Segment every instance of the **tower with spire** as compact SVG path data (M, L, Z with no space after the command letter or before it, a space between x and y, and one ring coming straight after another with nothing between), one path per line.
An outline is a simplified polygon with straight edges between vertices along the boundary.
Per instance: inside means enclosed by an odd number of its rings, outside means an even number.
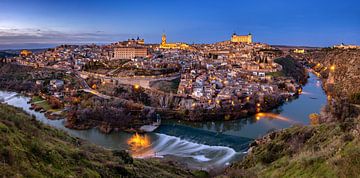
M162 35L162 36L161 40L162 38L161 44L164 45L166 44L166 36L164 32Z

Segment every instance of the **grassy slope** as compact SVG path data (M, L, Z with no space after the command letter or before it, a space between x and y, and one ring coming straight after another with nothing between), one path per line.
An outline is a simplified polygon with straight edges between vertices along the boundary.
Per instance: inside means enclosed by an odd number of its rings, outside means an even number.
M106 150L76 138L68 136L65 132L54 129L39 122L29 116L21 110L0 103L0 177L97 177L177 177L192 177L193 175L187 171L181 170L174 165L162 163L158 160L133 160L126 152Z
M177 78L177 79L170 81L160 81L152 82L150 85L151 87L156 89L162 91L170 93L172 92L173 93L177 93L178 87L180 82L180 78Z
M267 136L255 146L249 155L242 161L231 166L226 172L226 176L231 177L357 177L360 173L360 141L359 137L360 129L360 117L340 124L336 123L324 124L316 126L297 126L277 132L275 132Z

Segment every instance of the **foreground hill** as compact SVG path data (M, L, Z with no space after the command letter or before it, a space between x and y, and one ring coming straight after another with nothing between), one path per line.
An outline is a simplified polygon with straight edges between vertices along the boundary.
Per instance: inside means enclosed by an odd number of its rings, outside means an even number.
M0 177L172 177L193 177L193 174L187 171L179 169L175 163L164 163L154 159L142 160L132 159L125 151L112 151L101 148L76 138L68 136L65 132L47 126L37 121L19 109L2 104L0 104L0 167Z
M316 126L295 126L291 128L272 133L263 138L258 140L252 145L252 149L247 157L242 161L231 166L226 172L226 176L231 177L357 177L360 173L360 119L359 117L347 122L323 124Z

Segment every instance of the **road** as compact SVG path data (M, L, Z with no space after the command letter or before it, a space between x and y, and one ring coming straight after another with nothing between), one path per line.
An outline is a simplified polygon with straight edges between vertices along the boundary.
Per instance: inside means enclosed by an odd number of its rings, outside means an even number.
M164 77L163 75L155 76L144 76L124 77L112 77L101 74L92 73L88 72L81 71L79 73L82 78L91 77L89 76L100 79L103 81L116 81L121 84L136 85L138 85L144 88L149 89L150 89L150 82L157 81L162 81L160 80L166 81L175 80L173 79L179 78L181 74L177 73L173 75Z
M80 89L80 91L82 91L93 94L101 98L105 99L109 99L112 97L101 93L96 90L90 89Z

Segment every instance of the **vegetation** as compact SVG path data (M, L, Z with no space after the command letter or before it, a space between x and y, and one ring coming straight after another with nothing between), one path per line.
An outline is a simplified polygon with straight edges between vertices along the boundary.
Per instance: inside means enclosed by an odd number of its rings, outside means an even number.
M49 89L46 87L50 82L50 80L55 79L64 79L66 74L62 71L57 71L49 69L41 68L36 68L32 67L13 64L8 63L0 64L0 89L9 91L24 92L31 92L35 93L40 92L47 93ZM36 80L40 80L44 82L43 85L36 85Z
M18 56L19 55L15 52L7 51L0 51L0 59L5 58Z
M287 76L293 77L296 81L302 84L305 84L307 80L307 73L305 69L302 64L301 64L295 59L290 56L288 56L284 58L278 58L273 61L279 64L283 67L283 69L282 73Z
M358 104L360 104L360 91L359 93L355 93L351 95L350 96L349 98L351 103Z
M35 82L29 81L29 80L31 76L27 74L34 69L30 67L28 67L20 66L8 64L2 64L4 65L0 65L0 88L2 89L14 91L25 91L34 90L36 89L35 84Z
M163 91L167 93L177 93L178 87L180 82L180 78L176 78L178 79L175 79L171 81L157 81L150 83L150 85L151 87L161 91Z
M359 133L357 129L360 125L359 118L353 120L349 120L340 124L335 123L329 124L323 124L316 126L297 126L277 132L274 132L253 144L251 153L242 161L231 166L227 171L226 175L229 177L357 177L360 173L360 169L357 168L360 166L360 144Z
M280 77L285 75L282 71L279 71L275 72L270 72L265 74L273 77Z
M19 109L2 104L0 104L0 167L0 176L3 177L172 177L193 177L194 175L187 171L179 169L175 163L164 163L158 160L151 159L143 160L132 159L125 151L116 151L106 150L79 139L68 136L65 132L51 128L37 121Z

